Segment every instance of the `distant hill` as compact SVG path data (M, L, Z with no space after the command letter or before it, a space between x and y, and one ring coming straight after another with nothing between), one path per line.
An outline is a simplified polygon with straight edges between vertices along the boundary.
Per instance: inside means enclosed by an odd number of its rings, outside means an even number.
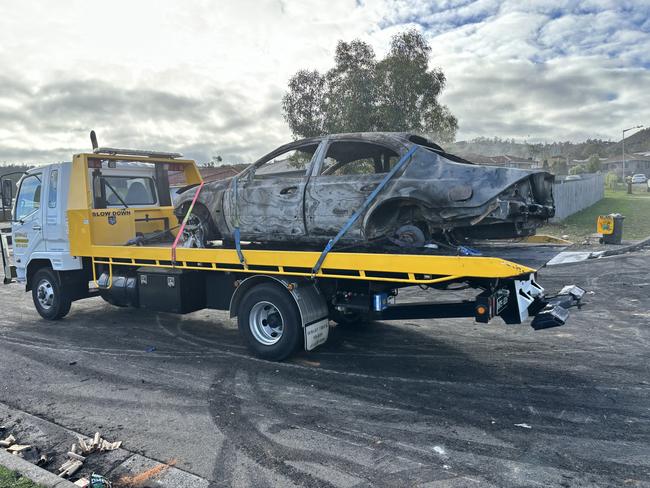
M479 137L468 141L458 141L452 144L446 145L445 149L452 153L460 155L469 154L478 154L486 156L497 156L506 154L521 157L525 159L532 158L538 160L550 159L555 156L560 156L570 159L586 159L593 154L597 154L602 157L615 156L622 151L621 142L607 141L596 139L589 139L583 142L575 143L567 141L563 142L541 143L529 143L508 139ZM650 151L650 127L629 135L625 140L626 153Z
M625 137L625 153L643 152L650 151L650 128L645 128ZM622 143L620 141L607 148L609 149L608 156L617 155L622 153Z

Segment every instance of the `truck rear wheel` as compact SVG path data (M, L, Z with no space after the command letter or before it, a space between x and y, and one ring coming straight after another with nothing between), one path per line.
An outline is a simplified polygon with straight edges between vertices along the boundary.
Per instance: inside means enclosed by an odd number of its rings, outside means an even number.
M238 325L239 331L253 353L264 359L278 361L285 359L294 353L302 343L303 339L302 325L297 307L289 292L277 285L270 283L264 283L252 287L242 299L238 312Z
M32 282L32 295L34 304L37 311L41 317L47 320L58 320L67 315L71 307L72 301L70 295L61 285L58 275L51 268L40 268L34 275Z

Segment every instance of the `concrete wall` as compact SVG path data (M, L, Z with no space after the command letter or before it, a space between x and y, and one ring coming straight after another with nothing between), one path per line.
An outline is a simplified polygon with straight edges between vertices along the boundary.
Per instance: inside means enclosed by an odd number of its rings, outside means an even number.
M604 174L584 174L580 180L556 181L553 187L553 192L556 208L555 216L550 222L559 222L571 215L592 205L601 200L604 196Z

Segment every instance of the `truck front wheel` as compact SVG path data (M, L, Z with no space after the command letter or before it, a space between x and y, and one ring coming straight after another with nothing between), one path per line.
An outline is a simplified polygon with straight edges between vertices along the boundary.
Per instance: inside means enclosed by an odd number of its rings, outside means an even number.
M279 361L287 358L297 350L303 341L302 325L297 307L289 292L277 285L270 283L264 283L252 287L242 299L238 312L238 330L254 354L264 359L275 361Z
M70 309L72 301L68 292L62 288L58 275L51 268L40 268L34 275L32 282L32 295L34 304L37 311L45 320L58 320L67 315Z

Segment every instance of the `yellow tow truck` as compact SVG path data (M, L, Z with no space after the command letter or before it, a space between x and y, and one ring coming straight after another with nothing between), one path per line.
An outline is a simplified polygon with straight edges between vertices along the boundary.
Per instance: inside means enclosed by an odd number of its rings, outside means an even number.
M301 348L312 350L327 340L330 320L340 323L367 320L468 317L484 324L498 315L508 324L521 324L531 317L533 329L542 329L565 324L569 307L578 303L584 291L572 285L553 298L548 298L536 279L536 271L568 244L564 241L536 237L526 242L485 244L467 253L433 250L392 253L270 249L253 242L232 248L218 243L208 248L184 248L178 239L183 225L175 214L170 181L182 181L185 186L201 187L202 180L195 162L173 153L95 147L93 152L74 155L72 161L37 167L27 172L20 180L12 214L13 266L10 257L5 234L0 242L6 283L14 277L31 292L36 310L46 320L58 320L67 315L73 301L98 296L112 304L173 313L187 313L206 308L226 310L237 317L240 334L256 356L271 360L283 360ZM476 299L446 303L427 301L425 296L461 286L478 289ZM416 303L399 303L398 290L411 286L420 287L423 300Z

